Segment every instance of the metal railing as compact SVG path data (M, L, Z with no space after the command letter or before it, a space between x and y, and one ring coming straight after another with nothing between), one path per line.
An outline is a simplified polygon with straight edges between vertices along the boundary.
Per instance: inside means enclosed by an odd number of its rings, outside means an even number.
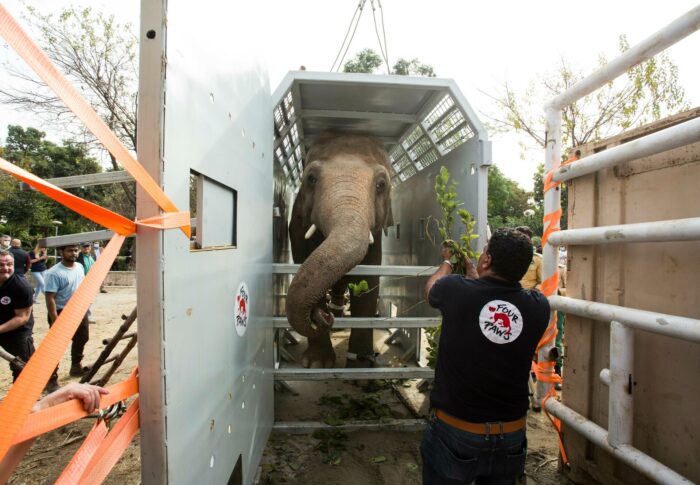
M633 428L633 397L630 379L633 371L634 353L634 328L694 342L700 342L700 320L557 296L549 296L552 309L610 323L610 369L602 369L600 378L610 388L608 431L554 399L549 399L545 406L547 410L589 440L654 481L666 484L687 484L691 482L665 465L632 446ZM575 163L561 167L561 117L563 108L620 76L636 65L647 60L700 28L700 7L699 5L553 99L545 106L547 135L545 173L553 172L552 180L562 182L628 161L700 141L700 119L689 121L590 156ZM557 271L557 249L559 245L594 244L629 242L678 241L700 240L700 218L674 220L553 232L543 250L545 280ZM560 210L560 190L550 190L545 193L545 215ZM544 397L551 384L538 382L537 395L540 399ZM548 360L552 344L540 349L539 359Z

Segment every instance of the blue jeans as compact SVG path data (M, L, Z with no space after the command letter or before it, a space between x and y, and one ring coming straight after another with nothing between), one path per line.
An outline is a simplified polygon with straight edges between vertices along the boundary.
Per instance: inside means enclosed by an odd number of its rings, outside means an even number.
M40 294L45 292L45 286L44 271L39 272L32 272L32 276L35 282L34 302L36 302Z
M519 483L524 473L527 445L525 429L510 433L486 435L473 434L450 426L432 415L429 420L420 448L423 462L423 485L469 484L473 481L478 485L507 485ZM494 425L494 429L497 434L498 427Z

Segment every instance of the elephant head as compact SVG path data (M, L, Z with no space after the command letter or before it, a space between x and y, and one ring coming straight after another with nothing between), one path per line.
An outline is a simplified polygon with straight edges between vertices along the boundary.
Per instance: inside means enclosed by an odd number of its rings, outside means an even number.
M294 261L303 263L289 287L287 298L287 317L291 326L302 335L312 338L328 331L334 320L325 305L325 293L350 270L364 260L369 250L381 256L381 232L393 224L390 200L391 189L388 156L380 142L368 136L326 133L320 136L308 152L302 176L302 183L295 201L290 222L290 236Z

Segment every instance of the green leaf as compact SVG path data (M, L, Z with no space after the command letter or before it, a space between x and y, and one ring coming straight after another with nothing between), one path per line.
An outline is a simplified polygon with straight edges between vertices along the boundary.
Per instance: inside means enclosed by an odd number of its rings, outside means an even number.
M371 457L371 462L375 464L378 464L386 462L387 458L385 456L381 455L380 455L372 458Z

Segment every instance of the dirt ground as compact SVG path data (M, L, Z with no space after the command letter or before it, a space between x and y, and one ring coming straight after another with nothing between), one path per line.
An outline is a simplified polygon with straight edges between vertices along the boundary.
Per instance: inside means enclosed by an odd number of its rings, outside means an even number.
M272 434L262 460L258 483L303 483L307 485L348 484L421 484L421 462L419 450L421 431L369 431L335 432L312 435ZM363 386L348 381L290 383L291 391L276 391L276 421L325 421L332 424L352 421L358 414L381 420L415 418L425 411L427 395L416 390L416 381L378 381ZM53 483L80 445L95 419L84 419L38 438L9 483L14 484L38 484ZM531 413L527 423L529 448L526 469L529 484L556 485L568 482L558 471L556 435L544 414ZM136 302L135 288L110 288L106 294L98 294L92 308L92 318L96 323L90 326L90 340L86 348L85 364L92 363L103 349L102 339L112 337L122 322L121 315L130 313ZM139 440L138 435L105 481L109 484L140 484L140 463ZM44 301L42 296L35 308L35 345L39 344L48 330ZM384 354L382 366L398 365L395 356L400 350L383 344L383 331L377 331L377 348ZM135 349L109 383L115 383L127 377L138 361ZM334 344L338 353L338 366L343 366L347 341L342 331L334 335ZM0 362L0 396L4 396L12 382L8 366ZM71 357L67 350L59 368L59 378L61 385L76 379L67 376ZM305 343L288 348L297 357L305 347Z

